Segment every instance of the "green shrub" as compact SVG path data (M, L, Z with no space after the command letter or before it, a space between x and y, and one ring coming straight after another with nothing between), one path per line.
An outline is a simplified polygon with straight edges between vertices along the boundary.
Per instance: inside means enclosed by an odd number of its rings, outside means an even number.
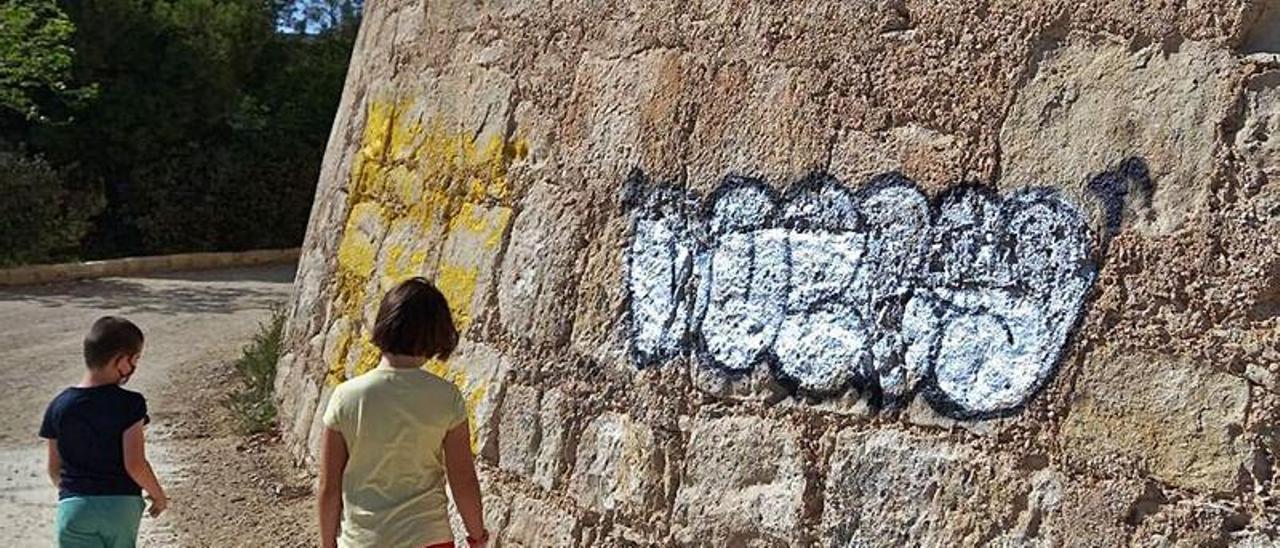
M253 341L242 350L242 355L233 363L241 382L239 389L227 397L225 403L236 417L238 430L244 434L253 434L271 430L275 426L276 412L274 401L274 385L277 363L281 356L285 315L282 309L276 308L268 320L260 324L258 333L254 335Z
M100 191L69 192L65 187L60 173L40 158L17 152L0 152L0 220L0 266L5 266L62 261L75 259L82 239L91 226L89 220L101 210L104 201Z

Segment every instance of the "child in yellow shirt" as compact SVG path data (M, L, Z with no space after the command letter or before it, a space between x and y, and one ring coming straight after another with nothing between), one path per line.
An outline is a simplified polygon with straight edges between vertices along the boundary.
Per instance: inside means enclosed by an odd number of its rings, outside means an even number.
M455 386L421 368L429 359L446 359L457 345L458 337L444 295L424 278L413 278L394 287L381 301L373 332L373 341L383 354L378 368L337 386L324 414L319 501L322 547L428 547L453 546L445 487L447 483L468 534L470 546L485 546L488 534L483 525L481 500L463 397Z

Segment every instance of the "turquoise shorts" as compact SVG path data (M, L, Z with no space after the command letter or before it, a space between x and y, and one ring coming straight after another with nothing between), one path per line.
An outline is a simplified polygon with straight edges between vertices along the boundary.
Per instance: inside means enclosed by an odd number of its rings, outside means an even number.
M145 503L141 496L72 496L59 501L56 524L57 541L60 548L132 548L136 546L139 526Z

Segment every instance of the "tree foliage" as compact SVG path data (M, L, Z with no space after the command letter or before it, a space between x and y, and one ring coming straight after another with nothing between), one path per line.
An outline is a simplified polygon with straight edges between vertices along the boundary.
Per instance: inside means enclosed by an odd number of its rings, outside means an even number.
M97 89L97 96L67 124L28 122L22 129L24 145L56 166L64 191L74 194L102 188L107 202L82 241L80 256L90 258L174 252L292 246L301 242L326 140L340 94L358 19L358 3L312 0L62 0L59 7L43 0L20 0L29 4L50 4L52 11L37 12L18 34L30 42L61 44L49 50L57 53L20 81L46 81L48 89ZM335 10L307 34L291 32L281 24L298 12L314 19L326 11L305 11L319 2ZM20 98L11 101L19 109L27 108Z
M53 0L7 0L0 4L0 109L27 120L47 121L50 111L61 111L68 105L77 105L92 95L92 87L76 88L68 85L74 50L70 42L75 27Z
M20 151L0 152L0 192L5 198L0 200L0 267L22 264L57 261L75 257L78 251L79 241L88 228L90 218L101 206L99 193L69 194L62 186L59 173L42 159L25 154Z

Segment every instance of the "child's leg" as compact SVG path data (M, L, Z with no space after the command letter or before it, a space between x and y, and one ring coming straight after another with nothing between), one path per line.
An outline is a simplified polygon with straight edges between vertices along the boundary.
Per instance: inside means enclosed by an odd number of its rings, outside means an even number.
M138 529L145 503L140 496L92 496L63 499L59 504L57 527L59 548L132 548L136 546Z
M59 501L56 522L56 535L58 548L100 548L104 545L102 539L98 534L98 519L93 509L93 504L89 497L72 497Z
M102 528L102 537L105 548L132 548L136 546L139 527L145 504L141 496L111 496L96 498L103 499L101 508L104 524Z

